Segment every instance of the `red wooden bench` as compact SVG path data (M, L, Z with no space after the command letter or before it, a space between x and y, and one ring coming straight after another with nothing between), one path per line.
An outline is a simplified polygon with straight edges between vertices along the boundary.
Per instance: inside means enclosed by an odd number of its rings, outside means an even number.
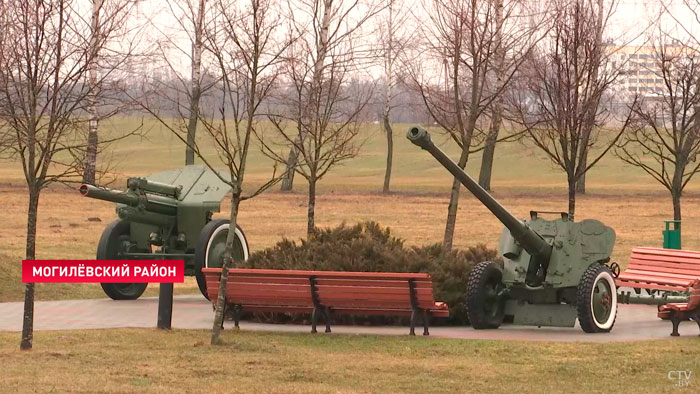
M682 321L694 320L700 329L700 280L695 280L690 289L690 298L688 302L684 303L671 303L659 306L658 317L665 320L670 320L673 325L672 336L679 336L678 329L679 323Z
M626 287L633 288L639 295L643 289L650 295L658 295L662 297L669 294L680 293L690 293L690 301L683 303L670 303L658 306L658 317L673 322L672 336L678 336L678 326L680 321L695 320L700 328L700 319L698 315L698 305L700 294L700 252L646 247L635 247L632 251L629 262L628 268L617 276L615 284L619 287Z
M700 252L646 247L635 247L632 251L627 269L616 278L617 287L628 287L636 289L644 289L651 294L656 291L686 292L693 281L700 278Z
M319 314L323 314L326 325L326 332L330 332L330 319L332 314L361 315L391 315L410 316L410 334L415 336L415 327L418 316L422 316L424 330L423 335L429 335L428 326L431 317L449 317L449 311L446 304L434 301L432 280L427 273L390 273L251 269L230 269L227 285L226 298L227 307L233 311L235 326L238 327L241 311L311 313L311 332L315 333ZM217 299L220 279L221 269L204 267L208 296L213 303Z

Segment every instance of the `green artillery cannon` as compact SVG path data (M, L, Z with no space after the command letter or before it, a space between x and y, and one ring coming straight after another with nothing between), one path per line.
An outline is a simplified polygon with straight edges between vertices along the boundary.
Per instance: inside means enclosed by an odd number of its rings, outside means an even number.
M577 318L582 329L588 333L609 332L614 324L617 312L617 298L615 280L611 270L608 266L615 240L615 231L596 220L588 219L577 222L570 221L566 213L556 213L561 216L553 220L545 220L539 215L554 213L531 211L529 220L519 220L499 203L432 142L427 130L415 125L408 130L407 137L411 142L430 153L505 225L499 244L499 251L504 263L502 268L494 262L482 262L474 267L468 282L467 299L468 318L475 329L498 328L506 317L516 324L542 326L574 326Z
M102 234L97 247L97 260L138 259L183 259L185 263L185 275L195 275L201 293L206 297L206 284L201 269L205 267L221 267L230 222L225 219L212 219L213 213L219 212L221 201L231 188L213 172L202 165L190 165L180 169L170 170L150 175L144 178L128 178L126 192L84 184L78 190L84 196L117 203L116 212L119 218L108 225ZM102 288L109 297L116 300L137 299L146 289L147 283L103 283ZM247 240L241 228L236 225L233 255L234 261L242 261L248 258L249 252Z

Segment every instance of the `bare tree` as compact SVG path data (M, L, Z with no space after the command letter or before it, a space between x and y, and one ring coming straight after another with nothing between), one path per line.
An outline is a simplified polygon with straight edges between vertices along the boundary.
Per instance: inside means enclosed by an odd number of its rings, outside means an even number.
M424 57L416 57L423 63L411 65L410 74L414 85L420 94L427 110L434 121L460 148L459 167L465 168L473 147L478 145L484 133L479 129L479 121L501 94L538 39L537 30L530 25L521 23L520 19L523 8L514 2L507 7L497 10L499 3L489 0L462 0L454 1L432 0L425 7L431 21L425 25L421 52L440 62L423 61ZM444 250L451 251L459 198L460 184L455 178L451 190L443 244ZM513 27L506 32L503 27L508 19ZM501 64L497 58L500 53L508 53ZM439 78L434 75L442 66L445 70ZM500 69L501 78L492 78L492 74Z
M281 25L280 10L274 0L248 0L243 4L234 0L217 0L212 6L212 19L203 23L206 27L203 31L204 53L211 60L211 69L216 72L217 83L213 84L209 94L220 103L208 111L201 107L198 112L199 122L207 137L189 145L187 134L179 127L162 116L147 103L142 103L143 108L154 116L166 128L181 141L191 147L195 155L220 176L221 180L231 187L230 229L235 228L241 202L256 196L277 182L274 171L269 181L255 188L249 194L243 194L247 187L244 182L250 145L259 129L260 107L275 87L279 74L279 62L288 42L278 40ZM222 324L226 293L226 284L233 254L234 231L228 231L218 298L211 340L212 345L218 343ZM207 150L211 145L215 147L218 159L227 170L224 174L216 171L216 162L207 159Z
M479 185L487 191L491 191L491 177L496 144L500 130L502 121L502 115L504 101L503 94L499 94L494 100L492 104L492 111L489 130L484 143L484 147L478 181ZM503 47L503 11L504 7L503 0L494 0L495 16L495 29L494 44L495 48L494 59L494 67L493 71L496 79L496 86L502 85L506 70L504 68L505 58L506 54Z
M190 84L190 97L189 115L187 129L187 139L185 165L194 164L194 152L192 148L195 144L197 123L201 94L201 69L204 21L206 0L199 0L196 14L193 15L193 31L191 69Z
M577 180L595 165L616 143L629 125L631 118L628 114L619 130L608 130L603 134L600 130L610 115L601 104L601 99L619 75L620 67L614 67L610 58L613 54L600 47L605 45L598 37L598 11L592 1L577 1L563 0L554 3L553 26L548 36L528 64L525 86L521 86L512 106L516 109L518 121L525 127L530 138L547 156L552 162L566 173L569 199L568 210L570 220L574 219ZM587 159L594 148L597 154L592 160Z
M303 40L296 52L302 57L301 64L305 71L300 74L310 76L310 81L301 80L305 83L310 83L310 95L307 99L313 106L302 116L311 119L306 123L318 121L319 117L316 113L321 110L318 100L321 96L321 86L328 77L327 63L330 59L339 66L343 63L341 68L347 69L350 59L359 64L361 58L352 59L345 50L355 50L354 56L368 57L362 50L353 45L353 38L358 35L364 23L379 12L383 8L376 6L372 0L366 3L360 0L303 0L296 2L289 2L290 9L296 10L290 12L292 25L291 29L299 33L303 31L312 37ZM281 186L282 191L292 191L294 174L299 172L297 168L300 153L296 147L303 145L306 138L306 127L303 127L297 137L291 144L290 150L284 162L286 166ZM298 71L296 77L300 76Z
M387 141L387 150L385 174L382 192L386 194L390 192L390 186L393 158L393 129L391 125L391 118L392 102L395 88L397 84L397 78L395 78L396 68L396 64L402 55L404 48L407 44L408 40L405 34L405 25L408 19L409 14L406 8L401 6L401 3L394 0L386 0L386 15L379 28L378 35L380 47L380 54L383 61L384 70L385 96L383 112L381 116L383 126Z
M654 61L658 71L655 77L663 80L663 92L647 96L633 107L634 122L627 133L623 135L615 151L616 155L626 162L643 170L655 180L663 185L671 194L673 206L674 220L681 220L681 199L683 191L692 178L700 171L700 163L696 163L700 147L700 54L687 43L682 44L662 35L654 46Z
M90 26L71 1L63 0L7 0L2 3L2 19L0 37L0 128L6 131L0 139L2 155L20 160L28 190L28 205L25 259L35 259L38 210L41 191L49 185L56 183L79 182L83 171L87 139L84 132L86 125L83 115L88 108L94 93L91 87L104 83L121 64L114 64L112 70L103 70L95 85L83 83L89 76L90 65L94 62L95 47L90 38ZM32 349L33 339L34 283L26 283L21 349ZM132 134L128 132L102 139L101 145ZM109 39L111 31L102 29L102 45Z
M161 26L159 20L152 21L152 26L161 31L156 58L163 64L173 78L151 81L151 91L145 92L144 96L157 97L161 100L163 106L168 107L170 112L177 114L176 124L181 133L186 134L187 140L185 147L185 165L194 164L196 154L193 149L196 142L196 133L200 118L199 114L202 99L218 80L208 73L204 66L202 57L204 50L205 33L209 28L207 24L214 20L213 11L211 6L212 0L170 0L165 2L166 10L177 23L176 26ZM190 59L189 75L183 75L176 59ZM185 48L181 45L183 41L189 42L189 48ZM183 34L187 37L187 41L180 38Z
M596 45L597 47L593 54L594 58L592 62L599 63L604 51L603 40L603 33L607 24L607 20L609 15L606 11L603 0L597 0L596 8L597 12L595 31ZM582 141L582 145L587 145L595 124L595 118L596 112L594 108L598 106L591 105L586 115L586 119ZM585 189L586 173L584 172L579 178L576 185L576 192L580 194L585 194ZM585 167L587 163L588 149L582 152L581 161ZM596 84L599 77L598 69L594 69L591 77ZM613 9L610 7L609 12Z
M91 0L91 12L89 38L92 62L88 65L89 69L87 79L90 93L88 99L87 113L89 118L88 127L88 139L83 176L83 183L94 184L96 178L97 156L99 144L98 125L101 120L114 115L119 111L120 106L111 105L111 109L100 112L100 104L107 105L118 99L119 90L112 89L101 85L99 75L104 68L108 72L114 69L113 65L128 62L134 51L133 39L129 34L139 30L138 26L127 27L127 22L139 0Z
M356 1L347 2L334 0L306 0L296 6L289 5L296 19L291 22L291 31L300 38L294 46L290 47L285 74L287 80L293 83L297 100L288 100L279 113L270 114L270 118L278 135L293 153L295 164L290 168L289 156L286 157L275 149L274 138L263 142L263 152L277 162L287 164L286 178L291 170L303 176L308 182L308 209L307 232L311 235L315 228L315 204L317 183L333 166L357 155L359 147L354 141L359 132L359 121L364 109L371 97L371 86L364 86L352 80L353 76L369 57L369 50L355 46L353 40L360 32L362 24L380 11L381 7ZM354 91L348 90L354 86Z

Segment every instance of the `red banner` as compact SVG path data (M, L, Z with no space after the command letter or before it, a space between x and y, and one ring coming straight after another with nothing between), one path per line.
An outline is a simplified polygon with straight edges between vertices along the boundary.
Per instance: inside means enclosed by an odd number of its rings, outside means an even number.
M24 283L180 283L184 282L184 260L22 260L22 279Z

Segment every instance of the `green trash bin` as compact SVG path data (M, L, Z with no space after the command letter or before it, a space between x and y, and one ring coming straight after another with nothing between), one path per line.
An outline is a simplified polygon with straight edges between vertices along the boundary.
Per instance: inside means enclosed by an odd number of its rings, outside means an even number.
M677 220L669 220L665 222L665 229L663 232L663 248L668 249L681 249L681 221ZM671 224L674 226L671 229Z

